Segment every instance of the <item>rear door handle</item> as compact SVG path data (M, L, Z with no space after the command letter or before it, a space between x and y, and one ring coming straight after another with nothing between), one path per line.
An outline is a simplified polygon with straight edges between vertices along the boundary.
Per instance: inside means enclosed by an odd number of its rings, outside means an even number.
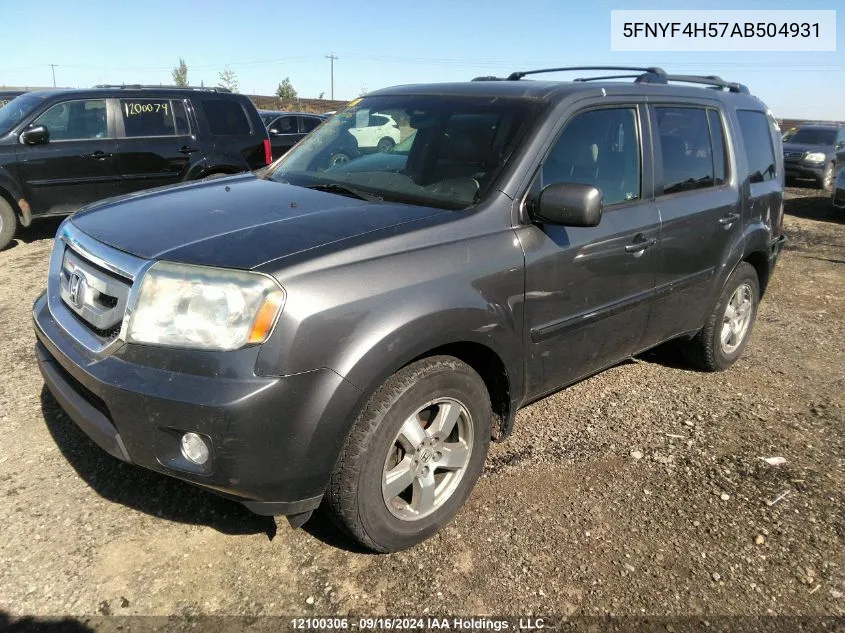
M647 240L645 239L640 240L633 243L625 246L625 251L628 253L640 253L644 251L651 246L657 243L657 238L652 238Z
M88 155L88 157L93 158L98 160L102 160L107 158L111 158L113 155L112 153L108 153L101 151L97 151L93 153Z
M192 146L185 145L178 150L180 153L187 154L193 153L198 151L198 148L190 147Z
M720 224L725 226L730 225L737 221L740 217L739 214L734 213L721 217L718 221Z

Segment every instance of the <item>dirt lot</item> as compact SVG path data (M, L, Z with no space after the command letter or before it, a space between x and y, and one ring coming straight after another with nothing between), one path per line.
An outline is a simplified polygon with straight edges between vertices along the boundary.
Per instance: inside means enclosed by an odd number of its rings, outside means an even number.
M54 223L37 227L0 255L0 428L3 440L0 455L0 611L11 615L184 614L487 614L844 615L845 606L845 213L835 214L817 191L790 190L786 230L791 239L764 301L746 357L725 374L704 374L687 370L668 352L647 354L528 407L519 414L513 438L491 450L484 475L464 511L441 535L411 551L380 557L356 551L319 517L297 531L179 482L116 461L99 450L65 417L44 390L34 357L29 306L44 285ZM786 464L772 467L760 458L784 456Z

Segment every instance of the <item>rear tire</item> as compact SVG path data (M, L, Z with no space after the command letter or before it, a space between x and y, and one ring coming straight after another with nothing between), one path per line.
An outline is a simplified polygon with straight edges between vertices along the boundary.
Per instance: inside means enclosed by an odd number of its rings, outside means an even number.
M395 141L389 137L385 137L378 141L377 148L378 151L384 153L388 153L392 151L395 146Z
M15 213L10 204L0 196L0 251L6 248L13 239L17 229L17 218Z
M334 521L362 546L377 552L393 552L414 546L429 538L452 520L468 497L482 470L490 440L491 410L490 398L483 380L471 367L452 356L434 356L408 365L389 378L373 395L355 423L346 441L326 495L326 506Z
M681 344L684 355L691 364L704 371L720 371L729 368L742 354L749 340L756 317L760 294L758 277L755 268L747 262L741 262L730 276L713 311L700 332L693 339Z

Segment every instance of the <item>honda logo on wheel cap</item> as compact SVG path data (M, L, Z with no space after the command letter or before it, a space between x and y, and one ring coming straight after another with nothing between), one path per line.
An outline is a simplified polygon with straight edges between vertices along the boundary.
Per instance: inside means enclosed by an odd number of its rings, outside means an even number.
M81 309L84 302L86 283L85 277L80 272L76 271L71 274L68 286L68 296L70 301L76 308Z

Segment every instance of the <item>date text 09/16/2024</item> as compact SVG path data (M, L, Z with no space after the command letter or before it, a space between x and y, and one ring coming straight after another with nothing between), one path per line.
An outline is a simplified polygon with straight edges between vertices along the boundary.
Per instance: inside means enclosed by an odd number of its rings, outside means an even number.
M291 620L292 629L322 631L359 629L360 630L447 630L461 631L465 633L480 631L536 631L545 628L546 621L542 618L522 618L512 619L473 617L444 617L427 616L423 617L364 617L355 619L343 617L302 617Z

